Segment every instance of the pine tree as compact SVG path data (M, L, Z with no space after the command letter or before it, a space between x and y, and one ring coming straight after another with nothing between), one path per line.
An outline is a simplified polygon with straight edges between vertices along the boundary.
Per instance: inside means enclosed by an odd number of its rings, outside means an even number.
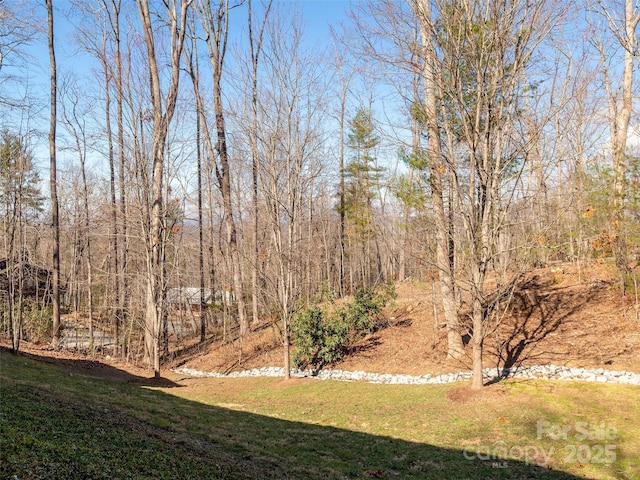
M19 137L5 130L0 136L0 193L3 215L2 226L4 257L1 261L3 273L0 283L3 289L1 318L7 322L11 335L13 351L18 351L20 342L22 329L22 314L25 282L23 262L28 261L25 228L30 222L34 222L42 211L44 200L39 189L39 176L33 165L32 158Z
M351 225L356 236L362 240L368 240L374 233L374 217L373 202L376 196L375 189L381 177L383 169L376 166L375 149L379 143L379 138L375 134L370 112L360 110L350 122L350 132L348 136L348 146L353 152L352 158L345 168L345 179L346 183L345 200L343 206L347 220Z
M352 257L357 246L362 253L359 264L358 283L368 286L380 280L381 266L379 251L376 239L375 216L374 203L376 196L376 190L380 182L384 169L377 166L375 151L380 142L379 138L375 133L375 128L369 111L359 110L355 116L350 122L350 131L347 138L347 144L353 153L351 159L345 167L345 184L344 201L340 208L344 211ZM371 268L372 253L376 254L377 271L374 273ZM356 281L352 270L351 275L351 288ZM371 250L372 245L375 250Z
M33 164L32 158L19 137L6 130L0 134L0 196L4 213L4 223L5 231L11 221L19 216L21 221L34 221L43 210L44 198L40 191L40 180L39 175Z

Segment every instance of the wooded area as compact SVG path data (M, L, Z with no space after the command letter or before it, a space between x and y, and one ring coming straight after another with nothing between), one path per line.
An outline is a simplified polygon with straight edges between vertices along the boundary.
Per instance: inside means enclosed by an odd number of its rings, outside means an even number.
M320 302L356 295L405 278L430 279L438 284L439 303L448 331L448 356L462 356L464 335L472 338L475 387L482 387L482 340L504 316L518 282L534 267L561 261L582 266L603 259L616 261L621 292L638 298L640 250L640 126L637 107L640 5L632 0L584 0L577 2L514 0L389 0L327 4L326 8L351 8L341 24L331 25L329 38L313 42L306 31L303 4L273 0L150 0L34 1L0 2L0 190L3 214L0 260L1 329L18 351L21 338L60 345L66 329L87 328L89 351L147 363L159 377L162 362L170 353L218 335L240 343L257 326L269 321L283 342L285 373L289 370L292 321ZM45 66L33 53L47 48L50 56Z

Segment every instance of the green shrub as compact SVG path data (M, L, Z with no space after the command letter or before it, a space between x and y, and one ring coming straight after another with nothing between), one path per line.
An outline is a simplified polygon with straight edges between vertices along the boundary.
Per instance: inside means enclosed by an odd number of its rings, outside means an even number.
M391 290L386 290L380 293L373 289L358 289L354 296L354 301L347 304L344 314L346 322L356 335L360 335L371 333L376 327L377 317L386 304L393 298L395 298L395 289Z
M353 344L377 328L379 314L386 304L396 296L394 285L388 285L379 292L374 289L359 289L354 296L354 300L340 307L336 307L334 303L325 308L321 308L317 305L311 306L294 317L291 327L292 333L296 340L296 350L293 357L294 366L300 368L310 365L319 367L336 362L346 355Z
M296 339L297 351L293 359L295 367L301 366L302 356L310 358L317 358L322 345L321 341L325 334L323 330L325 312L317 306L311 306L294 317L291 327L291 332Z
M18 322L20 322L20 337L25 340L32 341L50 341L52 325L52 306L44 306L29 299L24 299L22 305L21 319L18 318L18 312L14 312L13 321L17 323L13 326L17 327ZM10 316L8 310L8 305L3 305L3 309L0 313L0 330L4 332L9 331Z
M22 323L25 340L33 341L49 341L51 337L52 325L52 317L53 311L51 306L43 306L31 301L25 301L23 308L23 318Z

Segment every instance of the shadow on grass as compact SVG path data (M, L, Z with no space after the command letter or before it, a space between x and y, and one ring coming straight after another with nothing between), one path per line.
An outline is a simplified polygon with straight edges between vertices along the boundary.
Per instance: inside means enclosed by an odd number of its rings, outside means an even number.
M125 370L97 361L82 359L74 359L43 356L26 352L19 352L19 357L29 358L36 361L56 366L72 374L90 376L94 378L102 378L114 381L142 386L147 386L169 388L180 386L174 382L164 377L156 378L135 375ZM0 346L0 351L15 354L10 350Z
M576 479L580 477L527 464L522 461L491 458L495 452L488 451L486 459L469 451L451 449L325 426L289 421L190 401L159 391L140 387L144 382L123 382L70 375L68 362L61 366L46 365L34 358L0 351L0 478L79 479L145 478L250 479L378 478L423 479Z

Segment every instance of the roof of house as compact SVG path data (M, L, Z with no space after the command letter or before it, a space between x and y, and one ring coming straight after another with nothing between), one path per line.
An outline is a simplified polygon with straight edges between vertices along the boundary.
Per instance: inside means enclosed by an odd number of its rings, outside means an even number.
M18 280L18 273L22 274L23 289L22 293L28 295L33 295L38 291L50 291L52 288L51 271L37 266L24 261L11 261L5 257L0 260L0 291L9 291L10 276L14 278L14 282ZM63 290L62 284L60 289Z
M166 301L170 304L185 304L196 305L200 304L201 289L197 287L179 287L175 288L169 288L167 291ZM210 289L203 289L205 303L211 303L213 296L213 291Z

